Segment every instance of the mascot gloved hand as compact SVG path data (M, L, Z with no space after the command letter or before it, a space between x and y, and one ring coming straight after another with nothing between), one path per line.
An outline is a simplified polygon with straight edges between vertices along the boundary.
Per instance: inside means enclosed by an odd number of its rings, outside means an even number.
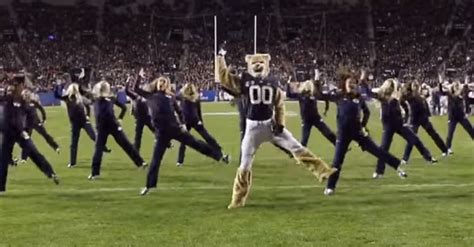
M223 56L223 57L225 56L227 52L225 48L226 46L226 41L225 41L220 45L218 53L219 56Z
M273 134L277 136L283 133L283 131L285 127L283 125L276 123L274 123L273 126Z

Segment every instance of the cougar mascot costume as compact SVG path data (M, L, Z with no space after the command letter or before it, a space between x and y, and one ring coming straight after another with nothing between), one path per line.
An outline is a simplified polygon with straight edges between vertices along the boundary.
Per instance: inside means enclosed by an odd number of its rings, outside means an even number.
M221 49L217 58L217 68L220 81L223 87L232 92L238 97L242 97L248 101L248 107L246 115L246 128L241 148L242 155L239 168L238 168L234 182L232 199L228 209L236 208L245 206L246 200L249 194L252 181L252 167L253 157L260 145L266 142L271 142L291 151L297 161L307 167L318 180L322 181L328 177L337 170L331 168L323 161L300 144L285 127L285 114L284 93L278 86L278 80L270 75L270 70L269 63L271 59L270 54L260 54L248 55L245 57L248 67L248 71L239 76L232 68L227 67L225 59L226 50Z

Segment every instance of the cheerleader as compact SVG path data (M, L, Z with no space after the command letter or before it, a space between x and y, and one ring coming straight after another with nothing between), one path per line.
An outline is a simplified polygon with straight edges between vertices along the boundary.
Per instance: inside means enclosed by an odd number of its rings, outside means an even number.
M201 104L199 98L199 94L198 90L194 84L186 83L180 91L181 101L181 107L183 114L185 125L188 132L192 129L196 130L206 142L208 144L218 149L222 149L218 143L213 136L212 137L204 126L201 109ZM177 165L179 167L183 166L185 155L186 145L183 143L181 143L178 156Z
M70 154L70 158L69 162L67 166L71 169L77 165L77 158L78 146L80 135L82 129L84 130L91 140L95 142L96 135L89 118L90 114L90 106L85 102L90 100L81 94L81 89L77 83L70 83L66 89L64 94L62 94L62 88L60 85L56 85L54 90L54 94L56 98L62 100L66 105L69 121L71 125L71 135ZM65 76L66 80L70 82L70 77L67 73ZM105 146L104 152L110 153L110 150Z
M147 194L149 190L157 187L160 167L162 159L171 140L174 139L217 161L222 161L227 164L229 163L229 156L224 154L221 149L217 147L196 139L186 129L183 119L182 113L178 105L174 96L171 92L169 79L165 77L161 77L151 82L145 90L140 88L138 83L133 87L136 93L147 99L147 103L155 130L155 145L152 159L146 182L146 186L142 189L140 194L143 196ZM177 114L178 118L174 115Z
M95 144L95 149L92 162L92 171L88 178L90 180L96 180L100 175L102 157L108 137L111 134L119 145L131 159L138 168L145 168L147 165L138 152L130 142L123 131L121 124L121 121L125 115L126 111L126 106L118 101L112 94L110 84L106 81L101 81L94 86L92 93L94 97L94 112L96 121L97 137ZM114 110L114 105L118 106L121 110L118 119L115 115Z
M26 131L30 137L34 130L43 137L50 147L58 153L60 152L59 146L52 136L48 133L44 125L46 121L46 113L44 109L39 102L39 97L29 89L23 89L22 96L25 103L26 119ZM22 148L20 163L25 163L28 157L28 150ZM41 114L42 118L40 119L36 111L39 110Z
M354 74L344 73L339 84L339 93L332 95L326 95L325 97L330 100L336 102L337 106L337 123L338 129L334 157L332 166L338 170L329 177L324 193L326 195L333 195L341 172L344 159L351 141L356 141L361 146L362 150L369 152L383 162L387 162L388 165L394 168L397 172L399 177L406 179L407 175L400 167L401 161L386 150L380 147L370 138L366 125L368 121L368 117L361 118L361 112L369 112L368 108L357 89L358 87L358 81Z
M418 81L415 81L404 84L402 95L401 104L405 111L405 121L414 133L417 134L420 126L425 130L435 143L442 152L442 156L446 156L449 151L446 145L438 133L437 133L429 119L431 115L425 96L427 94L422 94ZM407 163L414 145L407 143L403 157L402 163Z

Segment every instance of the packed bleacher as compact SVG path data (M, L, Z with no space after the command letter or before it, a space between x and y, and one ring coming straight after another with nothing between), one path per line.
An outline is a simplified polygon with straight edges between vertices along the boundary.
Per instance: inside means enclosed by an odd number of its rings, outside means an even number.
M113 83L120 85L125 83L129 75L143 68L153 74L167 73L171 75L175 83L195 82L203 90L216 88L213 65L214 47L214 15L218 15L218 44L227 41L228 59L241 70L245 69L244 55L254 52L253 16L258 15L258 52L269 52L272 56L272 70L284 81L308 78L300 75L318 68L323 72L323 79L329 83L335 81L335 72L339 66L345 65L355 69L365 68L379 83L386 71L394 71L397 76L412 76L432 84L436 82L439 70L452 71L452 75L461 78L472 77L473 36L471 31L474 11L472 1L411 0L389 1L381 0L340 5L333 1L324 2L307 0L293 1L280 0L250 1L245 2L225 0L195 1L168 1L158 0L148 4L127 1L107 0L101 8L80 0L72 6L56 6L36 1L29 3L15 1L9 6L0 6L0 83L5 77L3 72L26 69L34 75L34 84L41 90L51 90L56 74L68 68L90 68L94 75L91 80L106 76L113 78Z

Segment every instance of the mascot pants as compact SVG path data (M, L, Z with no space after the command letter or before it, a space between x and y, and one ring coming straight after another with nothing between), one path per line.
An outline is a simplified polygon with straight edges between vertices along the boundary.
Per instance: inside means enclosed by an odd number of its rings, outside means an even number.
M167 127L169 128L164 128L155 132L155 145L152 160L148 172L146 186L148 188L153 188L157 187L158 177L162 159L164 155L166 150L169 146L172 139L176 140L213 159L217 161L221 160L223 156L221 149L210 145L203 141L199 140L194 137L188 132L182 130L178 127Z
M247 122L248 121L246 118L245 113L241 112L240 113L240 132L241 148L243 145L243 140L246 132ZM292 152L275 142L272 142L273 145L282 151L286 154L291 158L293 158L293 156ZM243 159L242 158L242 147L240 151L239 160Z
M460 119L450 119L448 122L448 134L446 144L449 149L451 149L452 145L452 142L454 134L457 124L461 124L461 125L466 131L470 135L471 139L474 139L474 131L473 127L470 122L466 117L464 117Z
M106 147L107 139L109 135L112 135L117 143L126 153L131 159L138 168L143 165L144 161L138 152L130 142L123 131L121 126L117 124L112 124L110 125L97 128L97 138L95 144L95 150L92 163L92 171L91 175L94 176L100 175L100 171L103 153Z
M217 149L221 149L221 147L217 142L209 133L202 123L203 122L198 122L196 123L186 124L186 128L188 132L192 129L196 130L201 136L205 141L205 142L211 146L212 146ZM178 159L177 162L179 163L183 163L184 161L186 148L186 144L182 142L179 149Z
M411 126L411 130L416 134L417 133L420 126L425 130L436 144L439 149L444 153L448 153L448 149L446 145L438 133L437 133L429 119L425 119L419 123L415 123ZM410 157L411 152L413 148L413 144L407 143L404 153L403 158L403 160L408 161Z
M93 128L90 122L88 121L82 123L78 123L72 122L71 125L71 135L70 156L70 163L71 165L75 165L77 160L77 155L79 138L80 138L81 129L84 129L91 140L95 142L96 138L96 136Z
M12 158L13 147L16 141L22 149L28 151L29 156L36 166L50 179L55 173L51 165L41 153L39 152L27 133L23 132L18 136L4 135L4 133L0 133L0 144L1 148L0 153L1 154L0 161L0 191L6 191L6 185L9 165Z
M295 139L291 133L286 129L279 135L274 135L273 130L273 120L271 119L263 121L255 121L247 119L245 133L242 141L241 150L241 154L240 169L247 171L252 169L253 158L260 145L266 142L270 142L276 146L281 147L291 153L298 153L306 149L304 146Z
M302 137L301 144L306 147L311 133L311 130L313 126L317 128L327 140L329 140L334 146L336 142L336 135L331 130L324 122L322 118L317 118L312 120L306 121L304 121L302 125Z
M150 116L145 118L136 118L135 123L135 130L134 145L135 149L139 152L141 147L142 136L143 134L143 130L145 126L148 127L149 130L154 133L156 131L155 130L151 122Z
M55 150L59 148L59 146L52 136L50 135L49 134L43 125L37 124L39 125L36 125L31 129L28 130L28 134L31 136L34 130L40 134L45 140L51 148ZM27 159L29 155L28 150L22 148L21 159L25 160Z
M387 152L390 148L392 142L394 134L396 133L406 140L408 144L414 145L419 151L423 156L426 161L431 161L432 157L430 152L424 145L419 137L409 128L405 126L397 127L385 126L383 131L382 138L381 148ZM383 160L379 159L377 163L376 169L376 173L380 174L384 174L385 168L385 164Z
M328 178L327 188L331 189L335 189L338 181L344 160L346 154L351 141L355 141L361 146L362 150L366 151L378 158L392 167L397 170L400 165L401 161L386 150L380 147L365 133L361 130L355 130L357 131L351 129L347 130L339 130L336 142L335 151L333 162L333 168L339 169Z

